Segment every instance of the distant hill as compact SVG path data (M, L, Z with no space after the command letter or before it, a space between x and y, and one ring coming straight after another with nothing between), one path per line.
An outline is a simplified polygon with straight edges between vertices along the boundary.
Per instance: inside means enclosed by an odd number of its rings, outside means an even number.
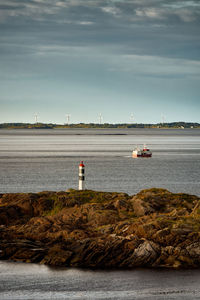
M120 123L116 124L104 123L105 124L90 123L67 124L61 125L62 124L42 123L37 123L33 124L29 123L1 123L0 125L0 129L46 129L67 128L182 128L180 129L189 128L200 128L200 123L186 122L172 122L170 123L164 123L150 124L138 123L140 124L134 123L131 124L127 123Z

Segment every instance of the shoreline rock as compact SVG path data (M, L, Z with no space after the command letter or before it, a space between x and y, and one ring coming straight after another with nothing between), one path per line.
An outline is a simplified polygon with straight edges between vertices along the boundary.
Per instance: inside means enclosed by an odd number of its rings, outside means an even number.
M44 264L55 266L97 268L133 268L137 267L170 268L198 268L200 264L200 198L193 195L171 193L164 189L152 189L144 190L133 196L122 193L100 192L87 190L79 191L71 189L66 192L51 192L4 194L0 194L0 260L7 260L29 262Z

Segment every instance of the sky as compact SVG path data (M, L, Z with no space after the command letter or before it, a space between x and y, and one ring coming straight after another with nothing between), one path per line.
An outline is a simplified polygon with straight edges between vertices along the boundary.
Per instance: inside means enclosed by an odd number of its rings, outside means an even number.
M152 123L180 121L191 122L200 122L200 0L58 0L0 0L0 123L9 122L35 122L34 114L38 114L38 121L45 123L67 123L66 115L70 115L70 123L98 123L100 113L102 117L102 122L111 123Z

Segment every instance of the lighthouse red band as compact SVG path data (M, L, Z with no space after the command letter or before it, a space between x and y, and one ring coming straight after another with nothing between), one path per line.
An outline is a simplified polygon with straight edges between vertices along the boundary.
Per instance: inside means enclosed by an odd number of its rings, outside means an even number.
M83 162L82 160L79 166L79 190L84 190L85 188L85 183L84 185L85 177L85 164L84 166Z

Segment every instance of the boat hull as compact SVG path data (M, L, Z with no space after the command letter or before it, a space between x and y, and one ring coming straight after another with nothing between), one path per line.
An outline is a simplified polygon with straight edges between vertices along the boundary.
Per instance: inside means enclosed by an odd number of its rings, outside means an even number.
M133 158L142 157L152 157L152 154L137 154L133 153L132 156Z

